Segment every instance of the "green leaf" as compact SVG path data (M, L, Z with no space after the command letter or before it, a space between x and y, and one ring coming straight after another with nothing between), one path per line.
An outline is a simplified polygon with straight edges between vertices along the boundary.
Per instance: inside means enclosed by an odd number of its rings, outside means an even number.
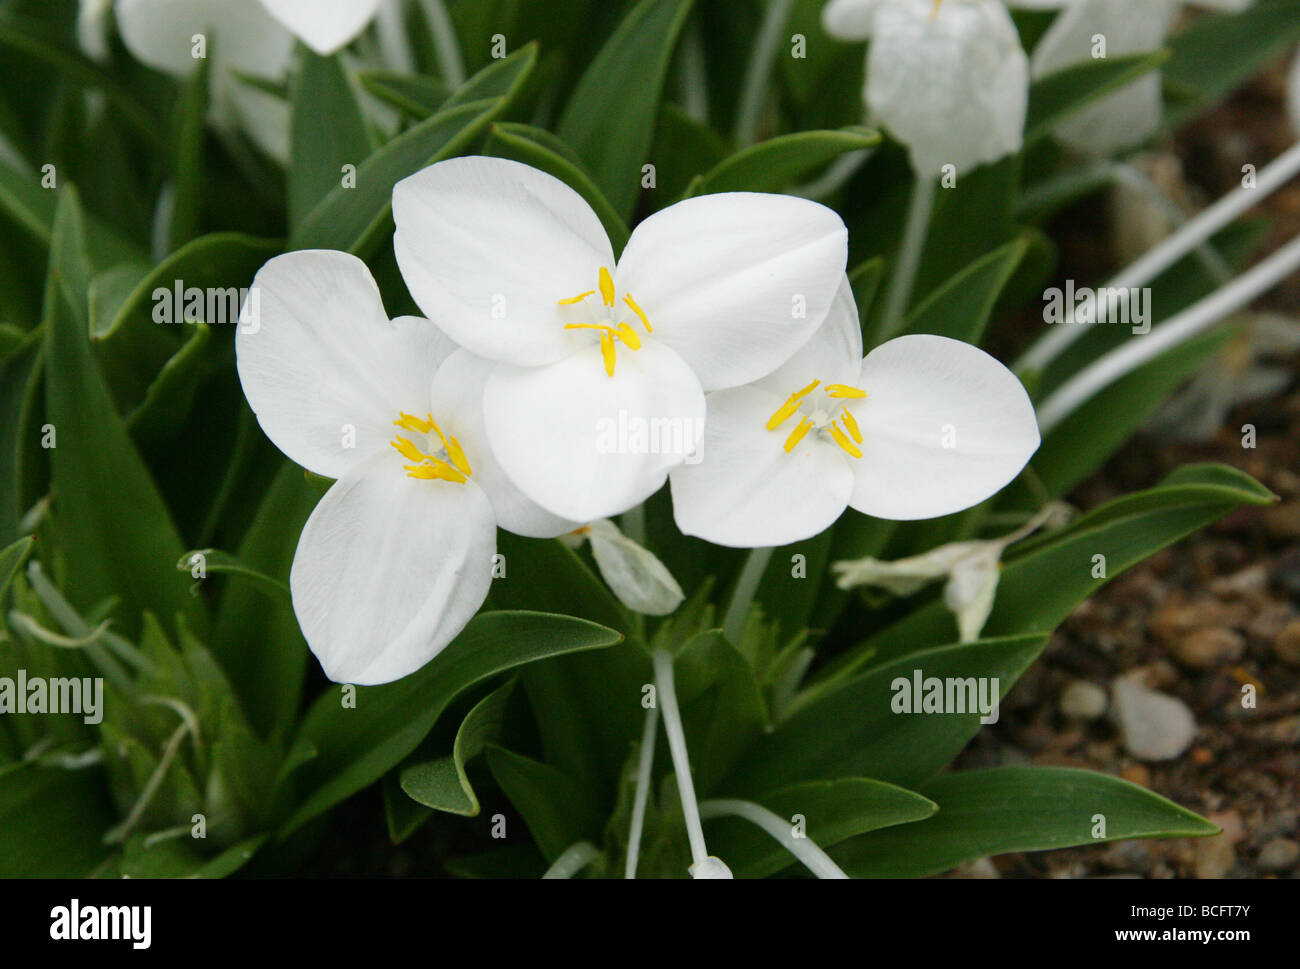
M30 760L0 767L0 863L0 877L70 878L87 876L109 855L100 838L115 817L100 771L43 767Z
M933 815L939 807L924 796L897 786L866 778L844 778L836 780L818 780L797 784L767 793L757 800L762 806L783 818L804 817L808 839L825 850L849 838L880 829L922 820ZM767 833L746 819L730 816L706 821L707 842L711 853L726 860L735 875L742 878L760 878L769 876L798 863L789 852Z
M1218 833L1219 828L1151 791L1120 779L1088 771L1067 768L1015 766L945 775L922 787L920 792L939 804L939 812L929 819L864 835L842 844L830 853L852 877L918 877L937 874L973 859L1015 851L1036 851L1139 838L1199 837ZM1095 836L1098 813L1105 818L1105 835Z
M0 598L4 595L7 588L29 553L35 541L31 536L23 538L0 550Z
M209 104L210 76L209 59L203 58L187 82L177 103L173 127L171 158L173 183L173 193L167 237L167 252L173 251L199 234L202 216L202 197L207 116Z
M401 771L400 788L413 800L428 808L464 816L476 816L480 810L479 802L466 773L465 764L482 752L486 745L497 738L514 684L513 679L492 692L472 708L459 727L454 742L452 755L407 766Z
M29 433L34 417L34 411L39 409L43 333L38 330L25 336L22 343L0 359L0 542L9 542L18 537L19 520L26 510L31 493L28 487L32 452L37 440Z
M506 123L493 123L484 148L485 155L507 158L524 163L555 176L579 193L595 211L611 241L616 257L627 243L629 233L626 224L583 168L579 159L563 141L545 130L522 124Z
M1027 145L1048 134L1060 122L1089 104L1129 84L1138 78L1161 67L1170 57L1170 52L1162 50L1095 59L1066 68L1035 81L1031 86L1026 116L1024 141Z
M992 638L913 653L846 680L831 681L796 696L788 716L741 756L721 789L749 796L804 780L835 777L869 777L909 787L929 777L949 762L981 728L981 712L914 713L910 703L914 673L920 669L923 678L980 678L990 691L995 679L1000 699L1046 646L1047 634L997 639ZM897 697L907 697L910 706L902 713L894 710Z
M675 653L673 661L674 677L686 732L692 739L692 772L702 797L716 790L727 769L740 753L762 735L767 723L767 712L754 671L749 662L718 630L695 635Z
M191 411L199 386L203 369L207 365L211 331L207 324L199 323L193 327L186 342L164 366L147 390L144 399L127 417L127 426L137 444L143 448L162 445L171 440L180 432Z
M364 117L339 55L323 57L304 47L300 51L299 67L292 88L292 111L290 163L288 170L288 191L290 226L297 227L314 207L342 183L345 165L359 166L370 155L371 145Z
M295 746L310 742L319 753L298 770L300 785L309 792L282 828L282 837L377 779L414 750L449 703L463 691L497 673L551 656L612 646L622 638L612 630L572 617L536 613L498 612L479 614L452 644L415 674L383 687L356 687L355 708L343 708L336 687L321 696L304 720Z
M642 0L622 22L589 65L567 103L556 132L585 161L596 182L621 216L630 219L639 194L643 167L649 156L661 94L676 42L691 6L691 0Z
M511 803L522 816L541 853L551 862L577 841L587 840L598 842L601 834L601 817L573 778L549 764L537 761L495 745L488 745L486 759L494 778Z
M874 148L881 140L879 133L871 129L855 126L837 130L806 131L775 137L744 149L730 156L705 174L701 194L739 191L778 192L803 179L846 152Z
M46 313L46 413L58 436L57 446L49 450L55 498L55 529L70 565L63 579L69 600L84 609L113 596L121 597L124 607L119 621L129 634L139 629L140 616L146 609L169 619L181 613L198 629L207 626L200 602L188 593L187 583L171 568L183 548L168 511L116 410L91 355L87 326L76 319L66 296L67 283L81 272L68 264L76 262L81 237L76 194L65 188L55 222Z
M450 92L446 84L436 78L420 75L411 75L382 71L365 71L358 75L359 82L366 91L416 119L423 120L437 111L446 100Z
M906 320L902 334L936 334L976 345L981 342L986 324L1000 295L1027 251L1028 243L1023 236L976 260L933 292L913 310Z

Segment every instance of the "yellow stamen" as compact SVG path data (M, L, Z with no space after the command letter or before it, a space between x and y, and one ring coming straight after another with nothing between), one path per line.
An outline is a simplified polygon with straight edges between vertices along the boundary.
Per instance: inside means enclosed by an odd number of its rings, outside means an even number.
M608 269L602 266L599 272L599 288L605 305L612 308L615 304L615 286L611 275Z
M784 444L784 449L786 453L790 453L800 442L812 427L812 420L805 416L790 434Z
M572 324L565 324L565 329L588 329L602 331L602 332L611 330L612 328L605 324Z
M770 417L766 425L767 430L774 430L787 420L798 408L802 399L814 390L819 384L820 380L815 380L804 388L792 394L788 400Z
M463 449L457 439L453 436L446 442L446 449L452 461L458 470L467 477L472 474L472 470Z
M826 391L829 396L833 398L842 398L858 399L867 397L866 392L858 388L841 384L832 384L826 386Z
M591 290L570 298L558 300L559 305L574 305L582 302L588 297L594 294L595 290Z
M854 441L859 444L863 442L863 438L858 423L847 407L843 410L842 419Z
M633 329L625 322L620 322L615 330L619 338L632 350L639 350L641 346L641 342L639 337Z
M601 350L606 372L611 378L614 374L616 359L616 348L615 343L610 331L607 329L601 334L600 341Z
M847 453L855 458L862 458L862 453L846 436L836 423L832 422L828 429L835 442Z
M398 426L417 433L423 433L428 434L431 430L431 424L405 412L400 412L400 420L394 421L394 425Z
M390 444L400 453L409 460L418 463L426 459L428 456L419 451L412 442L398 435Z
M424 464L405 466L409 477L425 480L443 480L460 484L466 483L466 476L441 460L433 464Z
M652 333L653 331L646 314L631 296L625 294L624 301L640 320L648 333Z

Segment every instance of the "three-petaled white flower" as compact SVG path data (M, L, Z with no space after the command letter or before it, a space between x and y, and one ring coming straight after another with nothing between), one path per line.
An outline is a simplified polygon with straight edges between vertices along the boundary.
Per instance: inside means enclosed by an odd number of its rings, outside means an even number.
M460 346L497 363L486 385L483 403L487 440L507 473L527 496L556 515L583 523L620 513L648 498L697 447L705 415L705 391L746 384L771 372L807 342L827 314L847 262L847 231L838 215L821 205L789 196L746 193L708 195L679 202L639 223L617 262L602 223L580 195L560 180L523 164L496 158L466 157L440 162L399 183L394 190L395 252L407 286L422 311Z
M1042 77L1098 57L1099 37L1105 40L1103 57L1157 50L1163 45L1181 7L1187 5L1181 0L1066 0L1064 12L1057 18L1035 47L1031 61L1033 77ZM1162 117L1161 72L1152 71L1062 121L1053 132L1061 141L1089 154L1104 155L1142 143L1158 130ZM1196 6L1232 12L1245 10L1254 0L1193 0Z
M674 469L670 481L676 523L683 533L732 547L782 546L811 537L831 526L847 506L879 518L902 520L933 518L960 511L990 497L1017 476L1041 441L1032 404L1017 377L987 353L961 341L933 335L907 335L886 342L863 358L858 313L846 279L829 317L811 341L779 370L749 386L711 393L701 462Z
M458 633L483 603L490 586L497 525L529 537L555 537L577 527L534 506L510 483L484 439L481 401L491 365L456 347L427 320L410 317L389 320L374 280L361 260L340 252L304 251L276 257L260 270L252 286L260 299L247 302L236 338L238 371L244 392L264 432L283 453L312 472L337 479L313 511L298 542L290 577L293 606L306 639L328 676L339 682L370 684L392 681L419 669Z
M915 171L926 177L937 176L946 164L961 172L1016 152L1021 148L1028 97L1029 66L1015 26L1002 2L991 0L833 0L823 9L823 24L829 34L847 41L870 40L865 97L869 111L908 147ZM1066 0L1046 0L1053 6Z

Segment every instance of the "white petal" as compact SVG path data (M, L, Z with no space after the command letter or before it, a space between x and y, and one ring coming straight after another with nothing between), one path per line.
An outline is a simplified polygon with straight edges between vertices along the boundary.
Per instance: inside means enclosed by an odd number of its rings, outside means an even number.
M862 351L861 323L851 287L846 276L842 281L835 300L826 319L806 344L786 363L756 384L784 397L818 379L824 384L855 384L860 374Z
M431 376L455 347L429 322L415 317L388 321L377 286L363 262L347 253L303 250L269 260L255 277L236 336L237 367L245 394L266 435L292 460L318 474L336 478L387 444L394 434L392 423L403 410L421 417L428 411Z
M968 557L985 543L973 542L957 542L944 545L925 553L891 561L884 561L870 557L855 560L835 562L832 566L838 587L846 589L867 585L880 588L896 596L911 595L936 579L948 575L957 563Z
M865 40L870 37L872 22L876 9L880 4L880 0L831 0L822 10L822 24L828 34L840 40L851 42Z
M746 384L772 372L802 347L825 318L842 279L847 258L847 230L838 215L822 205L790 196L755 193L722 193L681 201L646 219L634 231L617 269L617 291L630 295L646 313L656 337L676 350L695 370L707 391Z
M679 585L661 561L649 551L622 534L614 523L606 519L597 519L587 527L594 558L603 578L620 601L634 611L649 615L667 615L674 611L685 598Z
M261 0L264 6L277 20L320 55L328 56L345 46L364 30L376 13L383 0Z
M466 157L442 161L400 182L394 189L395 252L407 286L420 308L458 344L487 359L527 366L554 363L574 349L558 301L596 289L600 267L613 268L613 251L598 218L582 198L560 180L523 164L498 158Z
M533 368L498 367L487 383L484 406L489 441L502 467L527 496L553 513L575 521L589 521L618 514L642 502L661 487L669 470L698 448L705 417L705 397L693 372L672 350L650 340L639 351L619 350L614 377L607 377L597 345L548 366Z
M227 118L215 122L221 124L228 119L230 125L244 132L267 156L283 165L287 164L290 157L290 141L291 107L287 101L230 75L221 86L216 98L224 99L228 114Z
M77 22L77 33L79 45L84 53L96 60L105 60L109 53L107 34L108 15L114 0L80 0Z
M116 11L118 26L125 45L138 60L156 69L179 76L186 76L194 71L198 63L193 54L195 35L202 34L207 38L207 54L217 59L212 71L216 76L229 68L267 78L280 78L287 67L292 51L292 35L269 15L259 0L118 0Z
M383 454L332 485L306 523L295 554L290 577L293 606L306 639L328 677L334 681L367 685L394 681L417 670L446 646L475 614L488 593L495 546L495 525L489 500L476 485L412 479L401 470L402 458Z
M753 386L709 394L702 460L675 468L670 477L675 519L680 530L716 544L733 547L782 546L817 535L833 524L845 508L854 483L848 456L815 432L807 434L789 454L783 446L798 420L795 416L773 432L765 424L786 398Z
M435 419L446 433L456 436L472 469L472 480L485 492L492 503L499 526L518 535L539 538L552 538L571 532L580 527L580 523L551 514L526 497L506 474L489 445L483 413L484 392L488 378L497 365L463 350L458 350L442 364L433 380L432 407Z
M944 165L954 165L960 173L1020 150L1028 95L1029 64L1007 10L999 3L945 2L936 10L931 0L897 0L878 8L869 55L866 96L869 108L910 151L914 169L925 177L937 176Z
M852 464L856 479L850 505L861 512L885 519L910 520L938 517L968 508L995 494L1017 476L1041 442L1032 405L1018 378L988 354L963 342L932 335L909 335L892 340L874 350L864 359L859 385L869 396L849 403L863 434L862 459Z
M974 555L964 558L955 565L944 591L945 606L956 616L961 643L972 642L978 639L993 608L1001 573L999 560L1001 549L999 543L989 542Z

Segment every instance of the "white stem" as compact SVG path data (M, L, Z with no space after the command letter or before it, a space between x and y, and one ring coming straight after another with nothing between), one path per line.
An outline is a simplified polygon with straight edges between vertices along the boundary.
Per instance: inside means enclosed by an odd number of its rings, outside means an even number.
M1175 200L1167 196L1152 178L1131 163L1117 163L1113 170L1115 180L1144 195L1159 208L1174 230L1181 228L1189 221L1189 216ZM1220 285L1229 281L1233 275L1233 271L1208 239L1200 242L1194 247L1193 252L1204 267Z
M407 73L413 73L415 69L415 61L411 48L402 5L385 3L380 6L377 16L376 25L380 49L388 67Z
M704 124L708 124L709 106L707 75L702 37L697 25L693 24L688 29L684 38L681 53L681 66L680 87L683 108L690 117Z
M541 878L545 879L569 879L599 857L599 850L591 842L581 841L567 848Z
M854 176L873 154L874 148L864 148L845 153L830 164L822 175L812 181L790 188L787 193L815 201L821 201L836 192Z
M773 547L751 549L738 579L723 621L723 633L731 643L738 644L743 633L747 617L759 586L773 553Z
M1134 289L1145 285L1291 179L1300 172L1300 142L1257 173L1255 188L1239 187L1193 218L1142 257L1104 284L1103 289ZM1013 369L1019 371L1043 369L1057 358L1096 321L1089 316L1076 316L1071 312L1065 321L1052 327L1015 362Z
M912 295L912 291L927 237L928 224L933 213L937 182L934 178L918 174L911 200L904 235L892 276L880 332L881 339L886 340L894 336L902 323Z
M442 0L420 0L433 37L436 52L443 74L443 78L451 88L458 88L463 84L466 78L458 40L452 20Z
M158 763L127 816L120 824L104 834L103 844L115 844L124 841L140 820L159 787L183 740L190 732L189 724L183 722L176 729L166 743Z
M753 144L756 139L759 119L766 100L768 83L775 60L781 32L787 23L794 0L769 0L765 14L752 48L738 107L735 134L737 143L742 147Z
M768 833L816 876L825 879L845 879L849 877L820 847L806 837L796 838L789 823L771 811L753 802L736 799L717 799L703 802L699 807L704 818L735 816L748 820Z
M653 659L657 692L681 800L683 813L694 865L706 862L708 855L691 773L685 736L676 697L671 654L662 648L654 650Z
M1287 276L1300 269L1300 237L1297 237L1250 270L1185 311L1155 328L1148 334L1107 353L1063 384L1041 404L1038 410L1038 422L1043 433L1051 431L1083 404L1107 386L1243 308Z
M652 771L658 724L658 706L652 706L647 710L640 749L637 780L630 824L625 872L625 878L634 880L637 868Z

